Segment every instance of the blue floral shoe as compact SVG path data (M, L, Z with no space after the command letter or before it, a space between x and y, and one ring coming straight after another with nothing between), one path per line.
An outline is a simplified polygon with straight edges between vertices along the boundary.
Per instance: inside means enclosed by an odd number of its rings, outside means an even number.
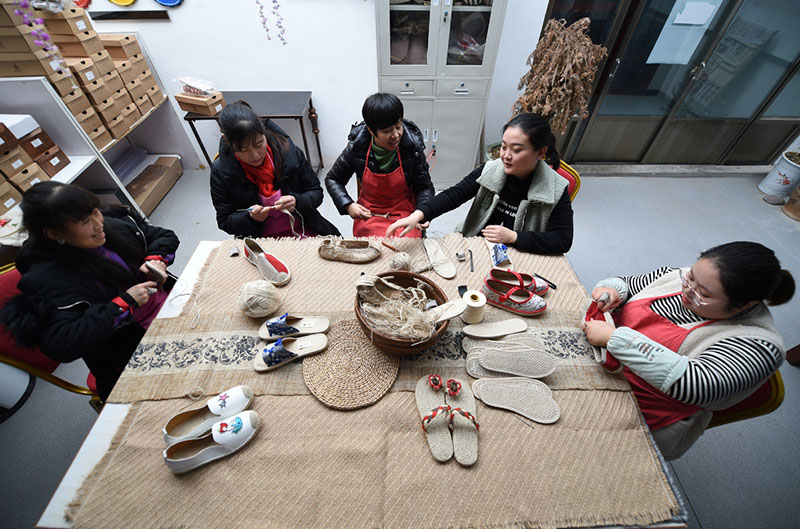
M271 341L281 338L292 337L327 332L330 324L328 318L320 316L308 316L292 315L285 313L284 315L265 321L259 329L258 334L259 338L264 340Z
M259 372L275 369L294 360L322 352L328 346L328 340L326 334L314 334L297 338L281 338L274 342L259 346L256 354L254 358L254 369Z

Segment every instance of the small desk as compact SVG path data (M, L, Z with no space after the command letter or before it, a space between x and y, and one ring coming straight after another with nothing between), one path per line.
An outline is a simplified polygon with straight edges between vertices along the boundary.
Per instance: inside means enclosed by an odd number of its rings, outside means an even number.
M311 92L259 91L222 91L224 98L228 104L239 100L247 101L260 118L281 119L296 119L300 126L306 158L311 162L307 138L303 119L306 109L308 109L308 116L312 126L312 132L315 136L317 149L320 162L318 170L324 168L319 140L319 131L317 121L318 117L311 98ZM217 116L207 116L187 111L184 118L188 123L210 167L212 161L194 125L194 121L217 120Z

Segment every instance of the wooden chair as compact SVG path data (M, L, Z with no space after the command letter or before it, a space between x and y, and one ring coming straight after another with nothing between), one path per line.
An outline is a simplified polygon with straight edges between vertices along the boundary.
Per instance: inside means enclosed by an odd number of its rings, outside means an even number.
M99 413L103 404L97 394L95 377L90 373L87 379L87 387L75 385L53 374L55 370L60 364L46 356L37 348L26 348L20 347L4 326L0 326L0 362L24 371L56 386L76 394L86 395L90 397L89 405ZM21 276L18 270L11 264L0 269L0 307L19 292L16 286Z
M783 401L785 391L781 375L778 370L762 386L746 399L731 407L720 411L714 411L712 419L707 429L768 414L777 409Z

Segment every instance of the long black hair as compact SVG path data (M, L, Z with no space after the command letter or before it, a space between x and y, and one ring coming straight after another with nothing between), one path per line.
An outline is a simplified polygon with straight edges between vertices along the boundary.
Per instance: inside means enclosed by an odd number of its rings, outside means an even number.
M24 193L21 207L23 214L23 223L29 233L19 264L21 272L42 253L47 254L74 269L89 276L114 290L123 289L141 281L134 271L144 262L145 252L144 247L128 245L110 225L104 221L104 229L106 236L105 247L115 252L123 259L130 269L122 267L117 263L93 253L67 244L60 244L46 235L45 230L63 231L71 222L78 222L92 214L100 205L99 199L88 191L74 184L65 184L53 181L48 181L35 184Z
M239 100L224 107L220 113L218 118L220 129L228 146L234 151L238 151L256 141L259 135L264 135L270 148L275 168L275 179L277 184L280 180L285 152L288 146L288 139L266 127L247 101Z
M516 116L503 126L503 133L510 127L517 127L525 133L535 150L537 151L543 147L547 147L545 161L554 169L558 169L560 165L560 157L555 147L555 139L548 122L543 116L533 113L524 113Z
M795 292L795 281L790 272L781 268L779 261L772 250L758 243L743 241L737 241L716 246L701 253L700 258L712 260L718 268L722 285L732 307L744 306L747 302L766 300L770 306L778 305L788 302Z

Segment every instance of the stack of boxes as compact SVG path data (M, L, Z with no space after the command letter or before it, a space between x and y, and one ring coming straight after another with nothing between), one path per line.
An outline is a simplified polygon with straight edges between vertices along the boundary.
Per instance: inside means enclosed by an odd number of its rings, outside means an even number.
M69 159L52 140L46 132L42 130L31 115L0 115L0 214L4 213L15 206L21 199L21 194L36 183L49 180L70 163Z
M98 148L102 150L114 140L123 137L142 117L165 99L145 59L134 35L98 35L93 29L90 20L82 8L69 8L57 13L36 10L34 15L44 20L44 29L58 49L58 60L45 60L47 53L34 43L30 32L38 26L23 24L22 17L14 14L14 6L0 1L0 76L46 75L80 125Z

